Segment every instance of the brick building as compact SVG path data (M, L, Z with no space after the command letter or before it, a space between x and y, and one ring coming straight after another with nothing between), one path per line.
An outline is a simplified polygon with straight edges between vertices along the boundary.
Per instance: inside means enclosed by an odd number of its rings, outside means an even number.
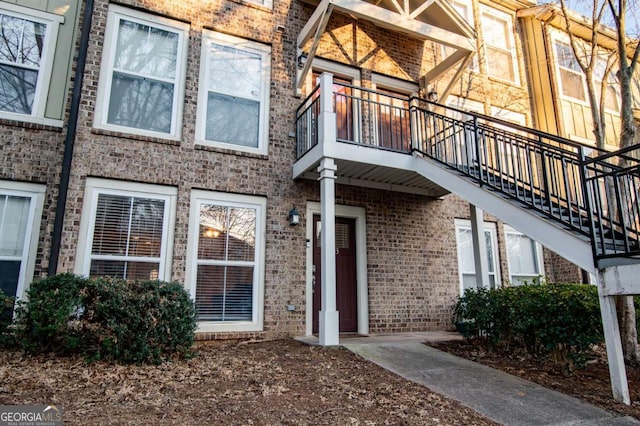
M10 33L0 46L2 158L0 169L0 280L4 292L21 296L32 279L54 271L182 281L195 299L201 338L309 335L330 324L337 309L341 332L373 333L448 329L452 305L463 289L477 285L471 218L480 213L487 271L483 286L500 286L546 276L551 280L580 281L580 269L494 217L482 212L419 173L410 144L409 104L439 96L439 103L459 109L448 111L460 119L466 110L526 126L533 126L517 10L534 5L528 1L481 2L473 0L398 3L390 0L377 3L340 1L309 4L296 0L196 0L48 1L37 3L0 1L1 26ZM338 308L320 315L323 272L323 249L334 251ZM71 96L79 61L85 66L78 100ZM335 120L333 144L318 143L329 131L319 121ZM67 172L66 202L57 207L61 178ZM62 160L73 144L73 157L66 170ZM299 226L290 225L292 209L300 215ZM335 238L324 237L321 230L334 228ZM86 26L86 56L81 35Z

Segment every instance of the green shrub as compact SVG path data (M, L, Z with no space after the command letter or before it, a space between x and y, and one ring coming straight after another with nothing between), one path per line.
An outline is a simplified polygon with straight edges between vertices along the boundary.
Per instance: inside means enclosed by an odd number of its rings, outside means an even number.
M565 363L582 362L584 354L592 344L602 342L603 336L596 286L577 284L542 284L511 287L494 290L467 290L454 307L454 322L469 325L463 334L467 338L479 337L486 340L490 345L504 345L507 349L512 345L523 346L527 352L538 354L550 354L557 363Z
M17 316L17 330L21 344L26 351L34 353L81 354L89 360L113 360L125 363L160 363L173 356L187 356L193 343L193 335L195 328L195 311L191 299L181 284L156 281L128 281L110 278L85 278L67 274L63 274L34 282L28 291L28 302L19 305Z
M0 348L3 348L13 346L14 340L13 332L10 327L12 323L13 316L14 298L7 296L0 290Z

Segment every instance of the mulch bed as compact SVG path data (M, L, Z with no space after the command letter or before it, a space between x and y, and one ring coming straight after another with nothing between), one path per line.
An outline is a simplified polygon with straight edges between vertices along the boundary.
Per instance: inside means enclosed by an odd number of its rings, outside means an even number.
M64 424L163 424L326 425L490 425L495 424L457 403L386 371L345 350L306 346L291 339L256 343L216 343L199 347L196 356L190 360L154 366L125 366L102 362L87 364L80 358L31 357L16 351L0 351L0 404L53 404L64 409Z

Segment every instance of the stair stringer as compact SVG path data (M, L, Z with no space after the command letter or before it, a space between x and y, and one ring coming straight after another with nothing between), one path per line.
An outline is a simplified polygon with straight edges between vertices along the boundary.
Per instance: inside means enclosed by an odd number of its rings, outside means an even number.
M590 273L597 274L597 269L594 263L591 242L587 237L569 229L565 226L519 204L516 199L512 199L493 191L486 187L481 187L470 178L427 157L422 157L414 153L415 171L424 177L481 209L495 216L519 231L538 242Z

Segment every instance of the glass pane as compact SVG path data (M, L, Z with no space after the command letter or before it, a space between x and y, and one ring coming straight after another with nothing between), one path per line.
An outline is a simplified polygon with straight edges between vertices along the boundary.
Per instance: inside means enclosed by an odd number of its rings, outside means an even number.
M17 288L19 277L21 262L19 261L0 261L0 290L7 296L12 297L16 297Z
M464 290L472 288L472 289L476 289L477 287L476 277L475 274L470 274L466 273L462 275L462 279L463 289Z
M555 47L558 64L561 67L581 73L582 71L570 45L560 42L556 42Z
M98 199L92 249L92 254L150 257L159 257L161 252L163 226L164 218L164 200L137 198L116 195L100 194Z
M196 298L195 303L198 320L225 321L251 321L253 313L253 267L244 267L209 265L199 265L197 275Z
M488 266L488 272L491 273L495 272L495 268L494 259L492 239L491 234L489 231L485 231L485 242L487 254Z
M99 260L92 260L90 268L90 276L102 276L126 279L154 280L159 278L159 263L145 262L131 262L121 261Z
M460 259L461 263L460 267L461 271L474 273L475 269L474 254L473 249L472 234L470 229L462 229L458 228L458 241L460 253Z
M260 107L260 103L256 101L234 97L216 93L209 93L208 99L205 136L206 140L234 144L251 147L258 147L259 119Z
M33 22L28 20L16 17L0 14L0 31L2 35L0 38L0 60L14 63L27 65L31 67L39 67L44 47L44 39L46 28L45 24Z
M228 209L226 206L208 205L201 205L200 210L199 237L198 244L198 259L222 260L226 260L226 238L228 226Z
M527 274L534 275L538 274L538 268L534 242L524 235L512 234L508 233L506 236L507 248L509 255L509 266L512 279L514 275Z
M173 84L129 76L114 72L111 90L107 122L111 124L165 133L170 133L172 121L174 88Z
M29 216L30 198L26 197L10 196L0 196L0 256L22 256L25 240Z
M38 75L38 71L25 69L4 64L0 64L0 110L5 111L26 114L31 114Z
M508 32L508 23L499 18L489 14L483 14L482 19L482 27L485 44L507 50L508 50L512 47L508 44L510 39Z
M210 46L208 59L209 63L207 87L213 92L254 100L259 102L261 95L261 83L262 75L261 64L262 60L261 55L237 49L232 47L215 44L211 44Z
M560 74L563 94L576 99L585 100L585 92L582 75L568 70L560 69Z
M515 77L511 52L500 49L489 47L487 47L487 63L488 73L493 76L510 81L514 81Z
M153 77L171 79L175 78L179 35L176 33L163 30L146 25L121 19L119 28L114 65L114 68Z
M203 205L200 211L200 228L198 248L198 259L207 259L239 261L253 261L255 257L256 210L247 208L231 208L223 206Z
M228 260L235 261L253 261L255 256L256 213L256 209L244 208L229 208L229 219L228 256Z

